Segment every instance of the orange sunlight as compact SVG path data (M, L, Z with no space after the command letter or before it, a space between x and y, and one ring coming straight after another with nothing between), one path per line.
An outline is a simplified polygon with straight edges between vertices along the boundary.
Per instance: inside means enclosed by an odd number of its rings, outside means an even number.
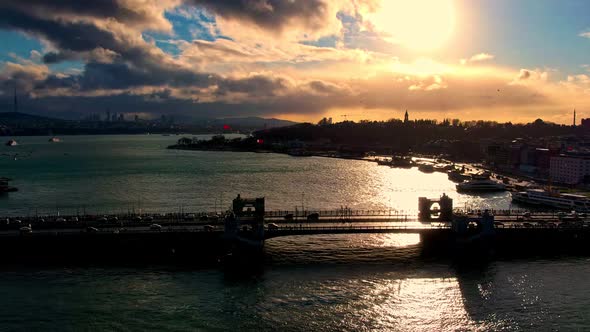
M401 44L411 49L422 51L427 51L436 49L442 46L451 36L454 30L456 17L455 12L455 8L452 0L414 0L410 1L402 0L387 0L381 2L380 8L369 18L378 30L389 35L391 41Z

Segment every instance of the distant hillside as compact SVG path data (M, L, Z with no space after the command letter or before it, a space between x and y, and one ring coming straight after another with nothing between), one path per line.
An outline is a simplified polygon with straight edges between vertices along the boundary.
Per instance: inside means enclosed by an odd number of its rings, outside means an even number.
M209 123L214 126L220 126L227 125L238 128L248 128L253 130L257 130L267 128L272 128L283 127L293 125L298 123L291 121L278 119L274 118L248 117L242 117L240 118L222 118L211 120L210 119Z
M41 127L50 127L60 125L69 122L66 120L46 117L34 115L18 112L0 112L0 125L13 128L21 128L25 127L27 128L32 127L36 128Z

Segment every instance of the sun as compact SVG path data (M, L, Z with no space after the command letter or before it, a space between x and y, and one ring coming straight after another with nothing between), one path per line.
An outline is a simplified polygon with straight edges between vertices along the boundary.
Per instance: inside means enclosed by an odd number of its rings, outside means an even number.
M440 48L452 35L455 25L455 11L453 0L382 0L380 5L376 12L369 16L369 20L374 26L376 30L386 35L387 39L411 49L421 51L428 51Z

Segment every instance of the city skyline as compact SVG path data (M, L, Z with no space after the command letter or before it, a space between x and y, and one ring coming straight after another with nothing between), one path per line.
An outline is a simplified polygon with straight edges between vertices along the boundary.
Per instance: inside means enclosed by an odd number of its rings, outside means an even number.
M132 112L158 117L162 114L187 117L261 116L315 122L323 117L344 120L403 118L406 109L416 118L452 118L526 122L539 118L558 123L571 124L574 108L578 119L590 117L590 22L584 15L590 8L585 1L428 1L349 1L317 0L302 2L280 1L215 1L193 0L142 1L128 0L102 2L81 6L74 1L65 0L51 3L6 1L0 4L0 37L6 46L0 54L0 103L11 112L14 89L19 90L19 110L40 114L78 117L110 109L115 113Z

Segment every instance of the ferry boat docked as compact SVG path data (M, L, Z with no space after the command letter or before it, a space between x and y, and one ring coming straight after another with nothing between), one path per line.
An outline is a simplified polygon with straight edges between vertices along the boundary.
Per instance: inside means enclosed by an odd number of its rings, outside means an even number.
M512 193L512 199L514 202L547 207L572 211L583 211L585 212L590 211L590 201L586 196L573 194L560 193L556 191L540 189L530 189L525 191Z
M475 178L475 179L463 182L456 185L457 191L462 192L490 192L505 191L507 187L503 184L489 179L481 179Z

